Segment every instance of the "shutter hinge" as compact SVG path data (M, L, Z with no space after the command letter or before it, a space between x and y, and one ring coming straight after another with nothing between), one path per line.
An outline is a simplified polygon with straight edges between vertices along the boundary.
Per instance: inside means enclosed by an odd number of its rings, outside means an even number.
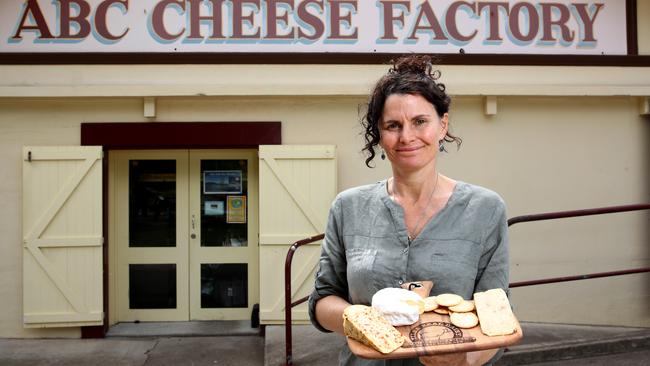
M28 155L27 158L28 162L31 162L32 160L32 152L30 151L28 151Z

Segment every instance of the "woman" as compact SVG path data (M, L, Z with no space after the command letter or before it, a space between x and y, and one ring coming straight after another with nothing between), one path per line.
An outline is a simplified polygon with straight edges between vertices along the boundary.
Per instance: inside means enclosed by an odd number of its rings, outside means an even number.
M436 82L439 72L432 72L430 57L412 55L397 60L389 72L378 81L371 96L363 122L366 144L364 149L369 155L365 165L370 166L377 146L381 147L381 158L390 160L393 176L375 184L349 189L339 194L331 207L314 290L310 298L310 318L319 330L343 333L342 311L351 304L369 304L374 293L382 288L397 287L406 282L432 280L435 284L431 294L456 293L470 300L475 292L499 287L508 290L508 260L507 227L504 202L496 193L480 187L449 178L438 172L436 164L439 154L445 150L444 142L455 142L460 145L460 139L449 133L449 99L443 84ZM340 365L477 365L494 362L497 350L435 356L409 360L371 361L356 358L345 346L340 355Z

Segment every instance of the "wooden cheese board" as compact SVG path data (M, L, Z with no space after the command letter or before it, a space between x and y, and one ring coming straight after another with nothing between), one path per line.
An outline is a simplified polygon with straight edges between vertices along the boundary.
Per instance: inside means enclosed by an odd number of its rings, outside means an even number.
M505 347L517 343L523 336L520 324L516 321L516 332L510 335L502 336L488 336L483 334L479 325L469 329L459 328L452 324L448 315L443 315L431 312L427 312L420 315L419 321L409 326L399 326L395 328L407 339L402 347L388 354L383 354L374 349L348 337L347 340L350 350L359 357L367 359L389 359L410 358L429 355L458 352L467 352Z

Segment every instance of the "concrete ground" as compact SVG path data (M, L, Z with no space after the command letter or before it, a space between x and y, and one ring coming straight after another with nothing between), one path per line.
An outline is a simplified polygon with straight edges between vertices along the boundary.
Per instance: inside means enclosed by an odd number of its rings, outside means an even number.
M614 365L619 366L635 366L648 365L650 362L650 350L641 351L615 354L584 358L567 360L545 362L541 363L529 364L531 366L610 366Z
M267 326L265 337L260 336L256 329L246 328L245 324L228 328L219 323L205 322L200 324L174 323L142 324L127 324L111 330L111 336L104 339L0 339L0 366L42 365L95 366L219 365L282 366L285 359L284 326ZM522 323L524 338L520 343L509 348L498 365L572 366L595 365L647 365L650 358L650 328L604 327L530 323ZM338 350L345 340L341 335L320 333L310 326L294 326L293 365L336 365Z
M6 339L0 340L0 365L7 366L151 366L176 365L217 366L238 366L243 365L260 366L264 364L264 338L259 336L237 336L235 337L175 337L153 338L113 338L86 340L26 340Z

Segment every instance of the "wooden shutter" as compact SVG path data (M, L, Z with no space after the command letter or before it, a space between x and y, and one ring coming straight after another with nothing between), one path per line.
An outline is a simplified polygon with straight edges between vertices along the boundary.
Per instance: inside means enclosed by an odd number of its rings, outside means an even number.
M335 146L313 146L272 145L259 147L260 207L260 319L263 324L275 324L284 322L284 267L287 251L293 242L324 232L329 208L337 192ZM292 296L294 301L309 294L313 290L314 276L320 253L320 242L299 248L294 257L292 268ZM308 318L306 303L295 308L293 319L298 323L306 322Z
M88 146L69 147L24 147L23 152L23 305L25 327L59 327L103 324L102 255L102 147Z

